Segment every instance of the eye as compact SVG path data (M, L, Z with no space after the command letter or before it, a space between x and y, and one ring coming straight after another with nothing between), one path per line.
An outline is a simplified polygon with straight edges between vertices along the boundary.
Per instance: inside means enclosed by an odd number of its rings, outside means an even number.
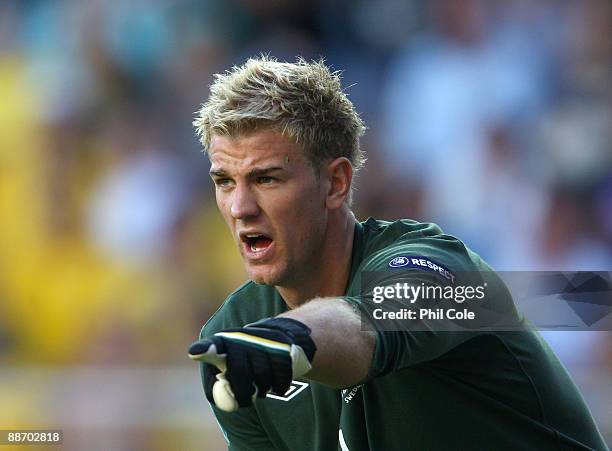
M232 183L232 179L226 178L217 178L219 179L215 179L214 182L216 186L222 188L229 187Z
M267 185L275 183L277 180L276 178L269 176L262 176L257 178L257 182L260 184Z

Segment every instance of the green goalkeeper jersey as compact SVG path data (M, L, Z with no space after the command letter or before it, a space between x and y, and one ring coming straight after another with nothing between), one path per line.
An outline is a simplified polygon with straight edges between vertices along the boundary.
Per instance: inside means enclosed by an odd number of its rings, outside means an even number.
M212 407L232 451L327 451L520 450L603 450L607 449L580 394L563 367L537 332L527 330L499 332L390 331L376 330L376 347L369 376L361 385L338 390L305 379L295 380L284 396L270 395L230 414ZM345 299L367 314L366 303L359 297L363 291L362 274L372 271L388 271L394 264L415 257L410 273L416 280L433 272L447 278L462 272L490 272L491 268L456 238L443 234L437 225L406 220L387 222L370 219L356 225L349 282ZM232 294L201 330L201 338L227 328L239 327L287 311L287 306L274 287L248 282ZM495 291L502 304L513 306L511 297L501 281Z

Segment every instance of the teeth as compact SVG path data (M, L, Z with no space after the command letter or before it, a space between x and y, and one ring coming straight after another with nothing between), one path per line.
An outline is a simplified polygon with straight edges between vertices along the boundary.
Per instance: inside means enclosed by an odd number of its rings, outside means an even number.
M250 234L246 234L245 236L249 239L255 239L261 237L262 235L258 233L254 233ZM256 244L258 242L255 240L250 244L250 248L252 252L258 252L259 250Z
M259 249L254 242L250 247L252 252L259 252L264 249Z
M253 252L260 252L264 250L266 248L259 248L257 245L257 238L261 238L265 236L264 235L259 233L249 233L244 235L246 239L253 240L249 242L250 250Z

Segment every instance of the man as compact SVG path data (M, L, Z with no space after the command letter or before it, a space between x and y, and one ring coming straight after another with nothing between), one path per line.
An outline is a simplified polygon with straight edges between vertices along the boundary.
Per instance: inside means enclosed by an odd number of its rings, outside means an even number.
M411 305L399 296L385 304L372 300L371 294L405 281L415 286L456 287L465 277L460 274L490 274L486 303L494 299L498 305L483 313L500 312L516 323L521 321L502 282L482 260L455 238L443 234L436 225L411 221L357 221L350 209L352 177L365 161L358 141L365 127L341 87L339 76L320 63L282 63L262 56L217 77L194 123L210 159L217 204L235 239L251 280L233 293L203 328L200 338L189 350L190 357L202 362L202 383L231 450L394 450L497 449L606 449L582 398L561 365L535 331L495 331L491 326L467 332L453 330L449 321L425 318L411 323L377 321L377 305L394 305L396 313Z

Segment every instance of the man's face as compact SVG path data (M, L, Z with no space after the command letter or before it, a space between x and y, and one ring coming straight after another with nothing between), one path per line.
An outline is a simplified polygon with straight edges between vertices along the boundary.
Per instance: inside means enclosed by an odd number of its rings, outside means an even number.
M308 273L316 269L325 236L327 212L325 206L325 190L300 147L276 131L264 130L235 138L213 135L209 151L211 166L210 174L216 186L216 198L217 204L237 243L249 278L258 283L281 286L307 282Z

